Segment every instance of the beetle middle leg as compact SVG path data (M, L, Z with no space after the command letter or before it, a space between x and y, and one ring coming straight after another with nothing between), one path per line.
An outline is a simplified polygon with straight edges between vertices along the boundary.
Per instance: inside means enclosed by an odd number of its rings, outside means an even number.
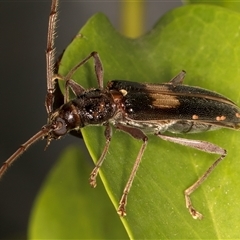
M126 212L127 198L131 187L135 176L142 158L144 152L146 148L148 139L146 135L139 129L124 126L120 124L116 124L115 126L116 128L129 134L136 139L142 140L143 142L136 159L132 170L130 174L130 176L125 186L121 199L119 203L119 206L117 211L120 216L126 216ZM97 186L96 185L96 178L98 174L100 168L105 158L110 144L112 132L109 123L106 127L105 131L106 143L103 151L93 170L90 175L90 185L93 187Z
M96 178L98 174L100 168L106 156L107 152L109 148L110 143L112 134L112 130L110 125L108 124L107 123L106 128L104 133L106 140L105 146L100 157L95 166L95 167L91 173L89 178L90 184L92 187L96 187Z
M138 154L128 180L125 186L121 199L119 203L119 206L117 211L120 216L126 216L126 212L127 198L131 187L135 176L141 161L142 157L147 145L148 139L147 137L140 129L128 127L119 124L115 127L117 127L117 129L121 130L129 134L136 139L142 140L143 142Z
M207 170L197 181L184 191L186 206L188 209L191 215L194 219L200 219L203 217L202 214L197 211L193 206L191 201L190 196L208 177L213 171L216 167L225 157L227 153L226 150L216 145L209 142L198 140L186 139L177 137L163 136L165 135L155 134L159 137L164 140L176 143L196 149L209 153L215 154L219 154L220 156Z

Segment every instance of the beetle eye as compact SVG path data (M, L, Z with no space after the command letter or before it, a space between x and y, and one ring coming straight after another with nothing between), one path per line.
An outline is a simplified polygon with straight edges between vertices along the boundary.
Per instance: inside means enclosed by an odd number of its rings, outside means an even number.
M67 130L65 122L62 118L57 118L55 124L54 123L55 127L53 131L54 135L57 136L61 136L66 134L67 132Z

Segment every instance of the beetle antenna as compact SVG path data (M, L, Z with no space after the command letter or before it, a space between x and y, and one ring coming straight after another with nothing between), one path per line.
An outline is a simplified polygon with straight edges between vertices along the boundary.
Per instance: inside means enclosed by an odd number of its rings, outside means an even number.
M0 169L0 179L14 161L19 157L33 144L40 139L44 138L47 135L51 132L51 125L44 125L41 130L34 135L18 148L3 164Z

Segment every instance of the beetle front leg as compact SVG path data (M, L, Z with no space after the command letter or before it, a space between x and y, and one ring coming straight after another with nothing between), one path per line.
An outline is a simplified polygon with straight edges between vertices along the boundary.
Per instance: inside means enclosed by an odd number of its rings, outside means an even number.
M101 89L103 89L103 68L102 63L99 56L97 52L93 52L83 60L77 64L77 65L72 68L66 76L65 78L66 80L71 79L73 75L79 68L80 67L84 64L91 58L93 58L94 62L94 66L95 72L97 78L98 86Z
M53 80L54 78L56 79L65 81L65 86L64 103L68 102L69 100L69 88L71 88L73 92L76 96L78 96L83 93L85 89L80 85L73 80L72 79L73 74L83 65L91 58L95 59L94 60L94 64L95 74L97 78L98 86L102 91L103 87L103 67L99 56L97 52L93 52L83 60L76 65L70 70L66 76L62 76L58 74L55 74ZM48 102L53 101L51 98L51 92L47 95L46 99L47 98ZM49 91L51 90L50 88ZM50 104L45 104L48 105Z

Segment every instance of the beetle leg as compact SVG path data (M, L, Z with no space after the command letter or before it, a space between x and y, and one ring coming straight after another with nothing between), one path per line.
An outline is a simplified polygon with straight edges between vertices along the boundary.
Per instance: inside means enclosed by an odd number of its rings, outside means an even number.
M71 78L73 75L78 69L80 67L84 64L92 57L93 57L94 61L94 65L95 73L97 78L98 86L101 89L103 89L103 67L99 56L97 52L93 52L83 60L73 67L68 73L65 78L66 80L71 79Z
M195 210L193 206L191 201L190 196L208 177L213 171L216 167L225 157L227 153L226 150L216 145L209 142L198 140L187 139L176 137L164 136L159 134L155 134L159 137L164 140L180 144L186 146L190 147L209 153L215 154L219 154L220 156L207 170L197 181L184 191L186 206L188 209L191 215L194 219L200 219L203 217L202 214Z
M99 159L96 164L95 168L93 170L90 175L89 182L90 180L90 185L95 188L97 186L96 179L97 176L101 166L106 156L107 152L109 148L110 143L112 134L112 130L110 125L108 124L107 123L106 128L104 133L106 138L106 143L102 153Z
M135 176L139 166L144 152L146 148L148 139L147 137L140 129L127 127L119 124L116 127L121 130L129 134L133 137L137 139L142 140L143 142L138 154L128 180L125 186L120 202L119 201L119 206L117 211L119 215L123 217L126 216L126 213L127 197L133 182Z
M172 78L169 82L170 84L177 85L182 84L185 76L186 74L186 73L183 69L178 75Z
M65 81L65 86L64 103L68 102L69 100L69 88L71 88L71 89L76 96L79 96L85 89L80 85L73 80L71 78L76 71L92 57L93 57L94 61L94 65L96 77L97 77L98 87L101 89L103 89L103 69L101 61L99 56L97 52L93 52L83 60L76 65L70 70L66 76L62 76L58 74L55 74L53 78L56 79Z

